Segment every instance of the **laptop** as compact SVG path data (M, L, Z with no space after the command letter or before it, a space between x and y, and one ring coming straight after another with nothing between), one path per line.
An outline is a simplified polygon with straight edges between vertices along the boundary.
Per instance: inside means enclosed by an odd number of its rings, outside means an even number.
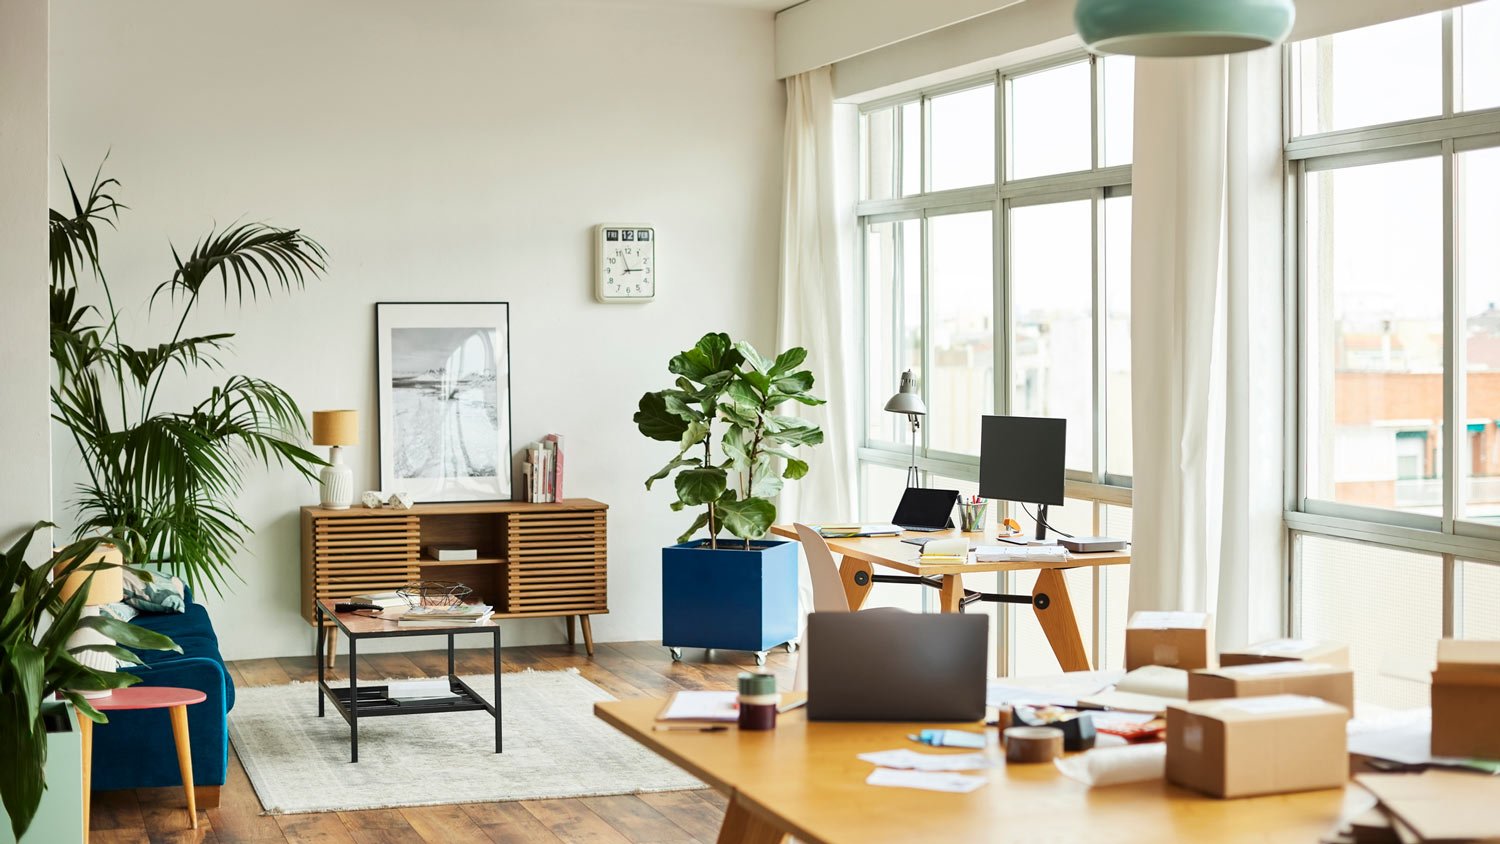
M984 718L989 634L989 617L981 614L917 614L900 611L877 610L861 612L814 612L809 615L805 645L808 659L808 719L830 721L976 721Z
M957 502L959 492L954 490L907 487L891 522L905 530L926 531L938 531L952 528L951 514Z

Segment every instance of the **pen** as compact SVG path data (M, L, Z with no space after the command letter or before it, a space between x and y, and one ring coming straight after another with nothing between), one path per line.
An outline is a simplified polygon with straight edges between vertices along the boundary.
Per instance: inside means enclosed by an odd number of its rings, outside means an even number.
M708 726L658 724L653 726L655 731L681 731L714 732L726 731L730 728L724 725Z

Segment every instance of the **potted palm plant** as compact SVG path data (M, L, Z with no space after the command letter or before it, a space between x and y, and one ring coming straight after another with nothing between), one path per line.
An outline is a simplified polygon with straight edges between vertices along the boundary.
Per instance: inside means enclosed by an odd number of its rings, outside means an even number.
M83 615L89 590L67 582L71 574L87 571L87 578L113 564L88 562L103 543L129 542L123 534L85 539L57 551L48 563L33 568L23 559L36 530L52 526L42 521L24 534L11 549L0 554L0 713L0 758L5 760L5 774L0 777L0 794L10 822L0 840L48 842L82 838L82 759L75 718L84 717L103 724L107 718L90 705L85 695L129 686L140 681L130 674L89 667L80 657L98 651L123 664L140 664L141 660L120 644L139 649L180 650L168 637L103 615ZM78 630L95 630L114 643L70 646L69 641Z
M324 249L297 230L252 223L211 231L186 252L171 251L175 267L153 292L149 306L173 308L176 329L164 343L135 345L123 338L115 296L100 261L99 226L114 226L123 207L110 193L119 183L96 174L85 199L79 197L65 168L72 209L50 211L50 264L51 354L57 375L52 393L53 415L80 453L87 474L76 490L77 536L124 526L140 538L141 557L128 559L132 563L159 563L194 586L219 589L250 529L233 507L246 468L254 463L288 466L313 480L313 469L326 463L299 444L308 437L303 414L288 392L263 379L239 375L229 377L197 402L167 410L158 403L160 388L167 379L214 366L233 334L220 332L189 336L184 328L205 295L220 292L226 300L293 290L324 271ZM80 279L87 277L97 282L103 300L99 306L79 304Z
M795 456L794 448L822 443L823 432L807 420L776 412L789 402L815 406L824 402L811 394L815 376L800 367L806 358L806 349L792 348L769 360L745 342L732 342L726 333L710 333L670 360L668 370L677 376L674 388L643 394L634 420L645 437L677 444L678 454L646 482L647 489L671 476L676 494L672 510L696 509L695 519L674 545L662 549L663 642L679 660L683 646L754 651L760 664L771 647L791 641L797 634L797 550L793 542L765 539L776 518L775 499L786 481L805 477L809 464ZM705 538L692 538L705 529Z

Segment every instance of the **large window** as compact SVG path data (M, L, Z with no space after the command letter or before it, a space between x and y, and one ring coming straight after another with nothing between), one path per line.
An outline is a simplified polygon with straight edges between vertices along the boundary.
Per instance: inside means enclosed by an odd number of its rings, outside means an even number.
M1065 531L1129 536L1130 472L1130 170L1133 98L1133 60L1077 54L868 104L861 111L862 194L858 207L862 242L865 440L860 451L863 518L888 519L903 486L913 436L907 420L882 411L904 370L913 370L929 410L917 435L917 460L928 485L976 491L982 416L996 413L1067 418L1068 506L1052 510L1050 521ZM1119 649L1104 631L1122 629L1127 575L1074 576L1073 599L1099 662ZM1000 670L1057 670L1032 613L988 605L999 617L1007 649L996 656ZM1018 592L1030 584L998 577L974 587ZM909 589L872 598L916 606L921 592ZM1018 506L1007 513L1030 528L1028 515Z
M1500 562L1500 193L1500 64L1492 47L1500 33L1500 0L1489 1L1294 44L1288 48L1290 209L1295 223L1297 358L1295 443L1288 524L1294 529L1292 626L1304 634L1354 641L1360 698L1393 707L1424 703L1423 679L1438 635L1483 635L1496 624L1493 598Z

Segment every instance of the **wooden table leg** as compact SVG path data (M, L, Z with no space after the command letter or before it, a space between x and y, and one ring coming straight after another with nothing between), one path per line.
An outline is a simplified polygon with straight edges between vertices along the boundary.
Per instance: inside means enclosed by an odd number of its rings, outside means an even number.
M91 821L91 779L92 759L93 721L79 713L77 715L82 753L82 793L83 837L84 843L89 840Z
M940 613L957 613L962 611L962 602L964 595L964 589L962 581L962 575L956 574L942 575L942 586L940 592Z
M787 840L787 834L747 809L737 797L732 796L717 840L717 844L781 844Z
M851 613L860 610L867 599L873 584L872 563L844 556L840 565L841 578Z
M1039 572L1033 591L1033 608L1063 671L1090 671L1089 657L1083 642L1062 569L1044 569Z
M199 825L197 815L196 798L193 780L190 739L188 730L187 709L184 704L168 708L178 759L180 773L187 801L187 808L192 828L197 829Z
M587 655L594 656L594 645L591 627L591 616L584 614L579 616L580 623L584 639Z

